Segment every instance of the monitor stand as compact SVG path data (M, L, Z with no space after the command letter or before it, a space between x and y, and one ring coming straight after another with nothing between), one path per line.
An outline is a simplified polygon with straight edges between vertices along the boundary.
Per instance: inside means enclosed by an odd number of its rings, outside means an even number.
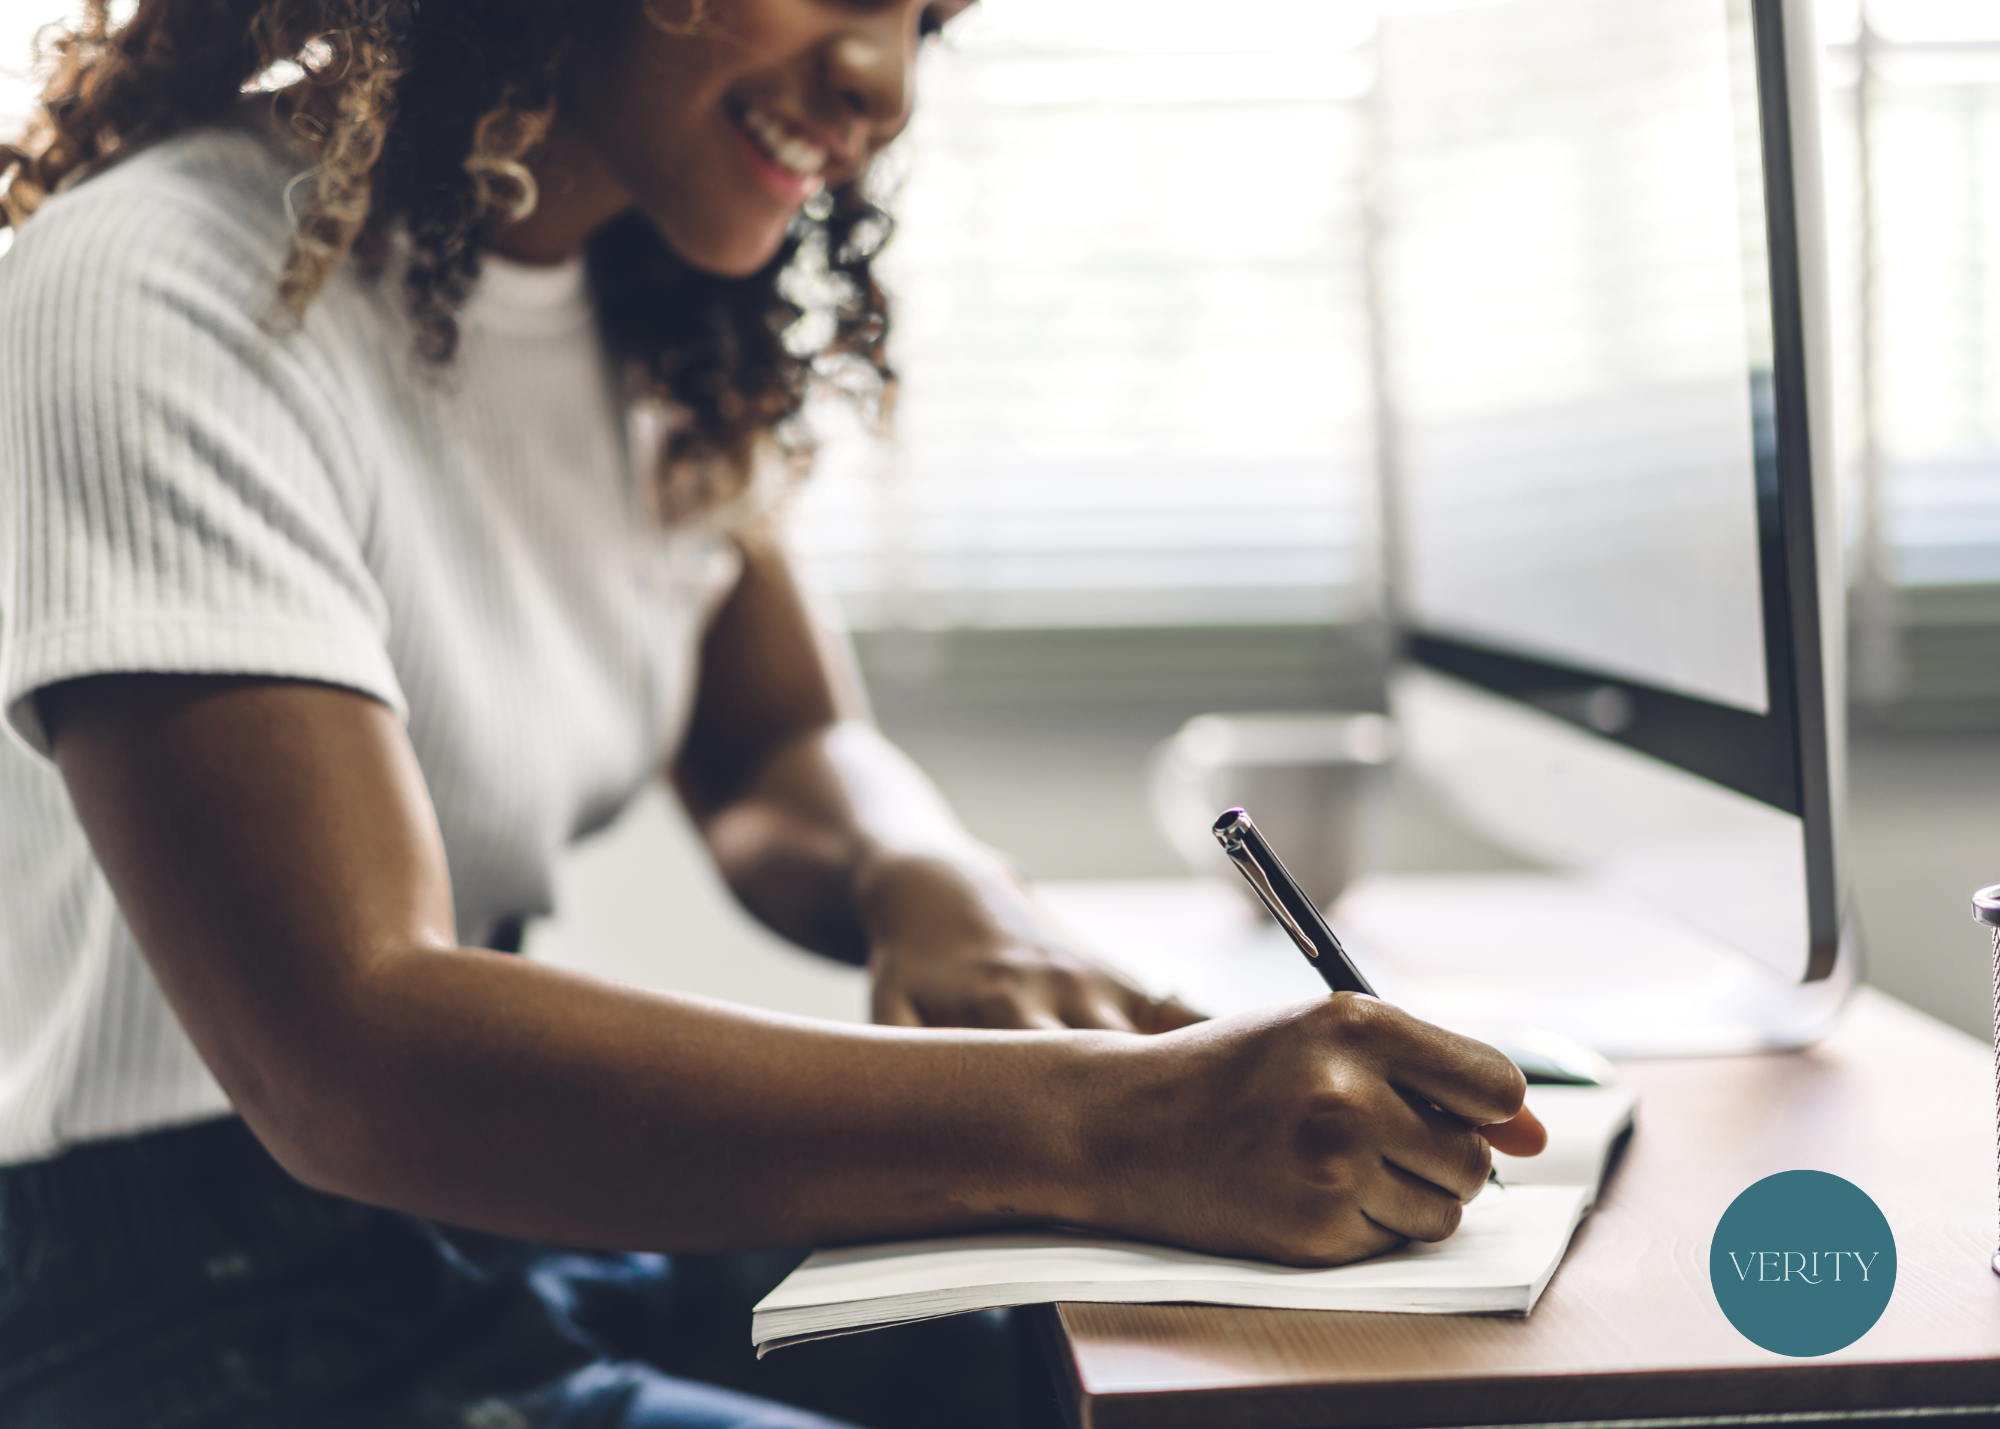
M1551 1030L1618 1059L1730 1055L1806 1047L1828 1032L1855 983L1855 949L1845 940L1832 978L1809 984L1786 983L1753 961L1653 910L1557 874L1511 873L1375 875L1359 881L1337 905L1330 920L1381 995L1438 1024L1497 1041L1524 1027ZM1277 927L1241 892L1220 879L1038 884L1042 899L1078 936L1155 993L1170 993L1218 1015L1323 995L1325 987Z

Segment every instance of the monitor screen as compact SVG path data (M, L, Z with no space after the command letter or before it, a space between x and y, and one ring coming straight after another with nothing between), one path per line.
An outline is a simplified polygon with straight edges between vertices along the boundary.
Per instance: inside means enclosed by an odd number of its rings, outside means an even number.
M1404 18L1385 33L1395 261L1385 270L1403 470L1407 610L1419 627L1760 713L1769 711L1756 502L1760 423L1769 424L1770 325L1756 86L1748 7L1719 0L1516 0Z
M1784 541L1780 462L1784 423L1773 290L1797 279L1773 259L1771 214L1789 218L1790 192L1773 190L1772 155L1784 164L1783 62L1760 64L1754 0L1495 0L1393 12L1383 29L1381 197L1387 221L1380 280L1384 359L1393 409L1399 609L1418 660L1533 704L1790 813L1800 813L1793 614L1785 592L1802 573ZM1803 435L1787 455L1805 463Z
M1834 835L1837 770L1838 555L1826 454L1814 57L1807 0L1410 0L1386 10L1380 39L1377 288L1394 598L1410 658L1497 704L1453 760L1460 803L1480 805L1524 847L1643 895L1790 976L1827 977L1842 929Z

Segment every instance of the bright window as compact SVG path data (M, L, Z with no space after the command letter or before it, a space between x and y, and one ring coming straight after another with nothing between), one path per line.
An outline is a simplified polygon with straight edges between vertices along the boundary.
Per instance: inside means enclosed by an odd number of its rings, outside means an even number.
M925 60L916 122L900 144L900 232L884 266L899 308L894 357L905 376L894 453L836 452L803 495L795 537L861 626L1091 626L1330 621L1352 614L1367 572L1372 408L1360 203L1371 12L1333 0L1250 0L1237 7L1141 0L983 0Z

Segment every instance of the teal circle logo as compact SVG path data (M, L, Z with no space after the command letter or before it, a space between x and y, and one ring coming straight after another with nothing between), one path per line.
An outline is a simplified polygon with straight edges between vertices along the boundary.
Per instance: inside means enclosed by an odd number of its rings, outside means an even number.
M1745 1337L1767 1350L1796 1357L1822 1356L1850 1345L1877 1322L1896 1284L1896 1246L1887 1220L1866 1192L1838 1176L1811 1170L1796 1170L1765 1177L1742 1192L1728 1207L1717 1226L1710 1253L1711 1285L1722 1312Z

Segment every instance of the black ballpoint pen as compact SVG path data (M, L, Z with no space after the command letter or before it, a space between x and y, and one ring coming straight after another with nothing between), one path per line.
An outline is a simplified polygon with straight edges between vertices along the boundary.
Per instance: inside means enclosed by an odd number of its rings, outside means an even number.
M1216 839L1267 908L1314 967L1331 992L1351 992L1376 997L1377 993L1353 962L1314 903L1302 891L1245 810L1237 806L1224 812L1211 827ZM1488 1183L1504 1187L1495 1170L1489 1170Z
M1310 898L1300 889L1245 810L1238 807L1227 810L1215 821L1212 831L1228 857L1236 864L1257 895L1309 960L1331 991L1378 995L1350 958Z

